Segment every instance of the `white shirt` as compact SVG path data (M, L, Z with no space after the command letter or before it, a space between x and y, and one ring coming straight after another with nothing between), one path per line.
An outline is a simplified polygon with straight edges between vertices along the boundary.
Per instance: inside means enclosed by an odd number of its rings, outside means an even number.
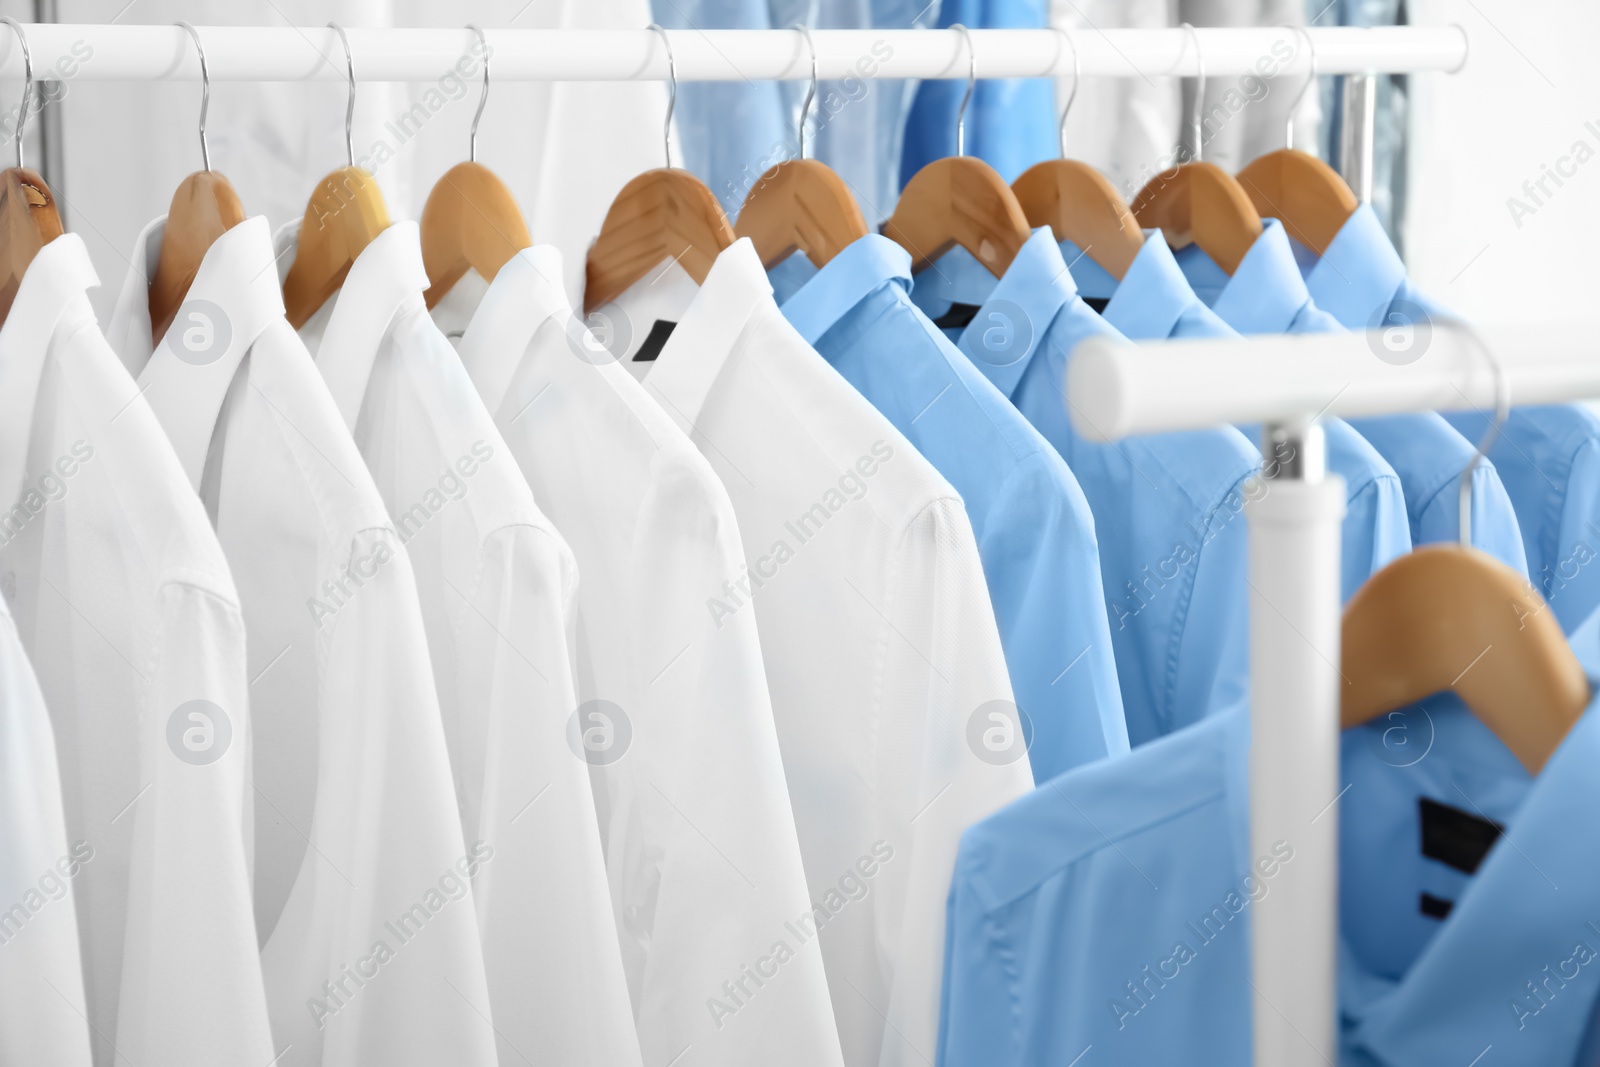
M707 462L573 316L562 288L560 254L548 246L522 251L501 268L491 286L471 272L433 309L437 321L459 341L462 360L544 509L572 547L580 566L578 705L568 740L588 755L605 844L611 895L646 1064L823 1067L842 1063L819 950L789 928L810 911L754 620L748 614L717 624L705 610L705 589L743 573L744 558L732 506Z
M68 844L53 732L44 699L4 599L0 598L0 789L0 1067L87 1067L91 1059L72 883L87 859L93 861L93 847L84 839ZM0 544L10 538L15 522L10 515L0 518ZM53 491L65 484L58 472L48 484ZM35 497L41 507L48 496Z
M468 879L493 860L493 842L464 842L412 569L369 473L305 348L284 319L267 222L254 216L221 235L208 250L171 329L152 351L146 284L159 252L164 219L145 228L113 318L113 335L212 516L237 583L247 625L255 747L256 835L255 905L269 1009L282 1065L363 1064L476 1067L496 1062L481 949Z
M223 551L154 416L96 326L85 291L98 283L80 238L67 233L40 249L26 273L0 335L0 498L18 502L1 518L0 579L53 720L69 842L83 842L73 879L95 1062L209 1066L221 1063L264 1063L273 1057L250 903L249 856L251 717L246 693L245 626Z
M847 1064L931 1063L935 1054L946 900L960 834L967 826L1033 788L1025 749L1013 747L1001 763L979 758L997 706L1016 724L1012 693L971 527L956 491L782 318L750 240L742 239L721 254L699 290L675 263L657 271L596 314L619 336L644 337L661 318L678 323L655 361L627 363L671 416L692 435L732 496L753 577L736 575L735 589L708 582L696 590L710 612L758 620L778 731L814 906L826 910L821 939Z
M579 576L571 552L543 513L454 350L430 318L421 293L428 286L416 222L392 224L357 257L341 289L299 330L374 477L415 571L466 838L491 842L496 854L473 879L501 1064L639 1065L640 1055L609 897L587 767L566 744L567 721L577 705L568 635L574 616ZM276 241L279 272L286 272L297 250L298 220L280 229Z

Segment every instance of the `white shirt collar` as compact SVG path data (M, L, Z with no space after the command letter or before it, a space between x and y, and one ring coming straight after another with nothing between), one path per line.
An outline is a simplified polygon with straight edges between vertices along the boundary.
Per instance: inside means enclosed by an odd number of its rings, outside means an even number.
M172 442L191 484L198 487L219 413L241 361L270 323L283 315L283 305L266 218L257 216L244 220L217 238L207 251L184 300L165 335L153 347L148 309L148 268L158 258L165 217L146 226L130 258L131 268L114 310L109 331L123 361L138 378L148 400Z
M400 311L408 305L421 309L428 280L422 257L418 225L413 221L399 221L382 230L356 257L342 286L329 298L326 322L312 354L347 427L354 428L381 343ZM281 227L273 237L279 271L286 273L297 251L301 220L295 220ZM311 333L302 328L302 337Z
M488 411L497 413L532 337L545 322L556 315L565 319L577 337L583 328L571 315L571 307L562 280L562 258L555 246L541 245L521 250L501 267L493 282L493 289L517 295L508 299L484 300L476 307L455 309L471 321L462 332L458 350ZM465 277L447 294L440 306L453 303L452 298L466 283ZM449 335L455 332L435 307L435 319Z
M21 492L41 377L50 341L71 302L84 297L85 290L100 284L81 237L67 232L42 247L25 271L10 312L0 330L0 497L8 507Z
M689 433L698 420L708 394L724 368L749 318L763 302L776 309L771 300L772 288L751 241L742 237L720 254L646 376L651 390L664 400L666 408L682 429ZM626 315L632 296L633 289L621 295L612 306Z

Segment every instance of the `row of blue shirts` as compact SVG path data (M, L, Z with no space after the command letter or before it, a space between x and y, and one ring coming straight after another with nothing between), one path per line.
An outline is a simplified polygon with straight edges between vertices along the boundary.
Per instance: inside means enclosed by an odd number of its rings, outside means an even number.
M1362 206L1319 258L1270 220L1231 278L1194 245L1175 252L1153 231L1120 283L1041 228L999 278L959 247L913 277L908 253L878 234L861 238L819 270L798 253L769 276L785 316L832 365L892 421L962 495L972 521L1039 790L967 831L951 890L939 1062L943 1065L1069 1063L1092 1044L1120 1062L1174 1061L1203 1046L1211 1063L1249 1060L1249 922L1223 929L1267 884L1249 881L1246 753L1248 749L1245 503L1262 490L1254 426L1091 443L1076 432L1063 381L1075 345L1095 334L1139 341L1392 327L1399 344L1423 344L1449 315L1416 291L1374 214ZM1573 1063L1587 1047L1600 967L1578 970L1555 1000L1530 986L1587 944L1600 954L1600 915L1582 912L1600 885L1600 864L1559 836L1600 788L1585 782L1600 736L1588 715L1537 780L1452 696L1445 693L1342 738L1340 999L1346 1064L1436 1063L1437 1048L1462 1049L1466 1063L1492 1041L1538 1050L1527 1062ZM1600 551L1600 420L1576 405L1517 409L1470 480L1471 542L1534 581L1593 673L1600 669L1600 567L1585 567ZM1472 412L1325 421L1329 465L1347 487L1340 578L1344 598L1413 545L1459 538L1459 484L1489 417ZM1417 843L1478 842L1464 856Z

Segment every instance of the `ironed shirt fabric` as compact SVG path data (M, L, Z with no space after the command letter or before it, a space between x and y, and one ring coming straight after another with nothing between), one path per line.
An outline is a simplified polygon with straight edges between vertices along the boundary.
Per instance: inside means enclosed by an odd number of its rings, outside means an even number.
M336 404L298 337L285 320L270 231L259 215L230 228L209 247L171 329L152 338L147 285L159 255L166 220L157 218L142 233L112 319L113 342L141 385L213 521L240 593L248 641L255 805L255 908L269 1011L282 1067L369 1061L398 1065L491 1064L496 1059L480 941L469 879L491 856L492 843L464 843L412 566Z
M470 270L432 310L436 323L457 342L461 360L544 511L573 550L581 574L577 605L578 706L569 720L568 744L588 759L606 858L610 892L644 1063L667 1063L692 1046L692 1059L721 1067L838 1065L842 1060L821 954L786 926L812 914L755 619L749 610L722 614L710 600L742 595L750 580L733 505L707 460L575 316L563 290L561 255L551 246L519 251L487 282Z
M743 238L720 254L700 287L678 266L668 263L599 312L632 321L636 340L651 318L678 323L655 361L637 360L637 344L617 349L649 392L702 449L733 501L752 577L736 598L713 584L703 594L758 622L784 762L845 1060L852 1067L893 1067L924 1062L934 1055L946 894L960 832L1033 786L973 531L957 493L897 430L812 349L779 312L752 243Z
M1100 564L1092 514L1080 488L1059 454L910 301L910 254L887 238L870 233L837 254L780 308L799 333L908 438L960 494L972 522L1016 700L1033 725L1028 757L1037 782L1079 764L1128 751L1127 732L1100 580ZM985 354L998 362L1012 357L1010 333Z
M56 1003L87 1015L96 1064L130 1061L200 1067L273 1056L249 888L252 736L244 619L222 549L153 412L95 324L85 290L98 284L81 237L65 233L33 256L0 334L0 496L16 504L5 514L0 581L52 718L68 838L85 846L66 856L79 929L86 1006L69 983Z
M455 352L428 314L422 294L428 284L416 222L389 225L357 256L341 288L298 330L369 468L415 571L465 840L493 850L472 878L488 983L489 1003L477 1006L493 1021L500 1063L518 1063L526 1050L556 1062L637 1067L640 1055L609 896L587 765L567 744L567 720L577 706L568 634L579 577L570 550L542 512ZM279 230L275 244L279 265L293 263L300 225L298 219Z
M1090 1047L1112 1062L1187 1062L1202 1047L1209 1063L1250 1061L1250 915L1295 857L1292 840L1254 857L1248 850L1248 711L1241 705L1112 761L1077 768L967 832L951 891L940 1065L1067 1063ZM1572 841L1600 796L1593 768L1600 755L1600 716L1592 705L1538 777L1531 780L1507 749L1464 708L1431 701L1343 734L1341 812L1340 1062L1347 1067L1414 1067L1471 1060L1492 1045L1524 1063L1577 1064L1593 1053L1592 1017L1600 991L1600 933L1591 926L1600 877L1594 851ZM1572 639L1591 680L1600 678L1600 619L1591 619ZM1461 854L1464 839L1479 842L1470 856ZM1397 744L1395 730L1415 735Z
M969 324L947 326L946 335L1057 450L1073 472L1093 514L1100 554L1101 579L1130 743L1136 746L1204 716L1218 701L1241 695L1247 679L1243 640L1228 640L1244 627L1245 526L1240 516L1260 454L1237 430L1225 429L1137 437L1109 444L1087 441L1073 428L1063 384L1073 347L1089 336L1117 336L1116 330L1079 298L1069 270L1048 230L1039 230L1028 241L1000 280L959 248L914 278L911 300L934 317L947 315L954 304L978 305Z

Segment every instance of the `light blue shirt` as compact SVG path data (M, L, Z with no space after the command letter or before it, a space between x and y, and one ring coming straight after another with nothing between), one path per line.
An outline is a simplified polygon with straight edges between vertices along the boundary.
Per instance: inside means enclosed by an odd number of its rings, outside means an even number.
M984 79L981 63L978 70L980 78L967 108L965 125L966 153L989 162L1008 184L1033 164L1058 155L1056 111L1053 82L1048 79ZM906 120L900 166L901 188L927 163L956 154L957 119L966 86L965 79L929 79L921 82ZM942 0L936 25L942 29L958 23L972 29L1042 29L1050 27L1049 0Z
M1404 267L1371 207L1363 203L1348 220L1320 259L1310 250L1291 240L1311 300L1346 330L1389 329L1399 347L1385 355L1397 361L1420 357L1429 327L1406 330L1419 316L1444 318L1442 311L1411 292L1406 283ZM1438 413L1424 412L1351 420L1352 425L1395 467L1405 491L1414 544L1459 541L1459 477L1476 453L1475 445ZM1471 488L1472 544L1526 576L1528 564L1518 514L1492 460L1474 470Z
M1222 321L1240 334L1313 333L1340 329L1338 323L1311 301L1280 223L1266 218L1263 230L1230 278L1195 244L1176 251L1175 258L1193 287ZM1323 418L1329 470L1343 476L1347 490L1346 514L1341 529L1341 594L1347 601L1375 571L1411 548L1411 529L1402 482L1394 467L1360 434L1341 418ZM1245 432L1260 433L1254 426Z
M969 324L944 330L971 362L1065 458L1089 502L1099 542L1101 575L1130 741L1136 746L1205 715L1219 690L1235 692L1246 678L1243 642L1228 639L1244 632L1245 522L1241 514L1260 453L1233 428L1140 437L1109 444L1087 441L1073 429L1064 395L1065 368L1077 343L1088 336L1116 336L1116 331L1078 297L1072 276L1048 230L1040 229L1025 244L1001 280L961 249L954 249L916 277L911 299L937 316L973 314Z
M910 254L887 238L870 233L843 250L780 305L784 314L806 340L900 430L961 495L974 530L1016 700L1032 724L1031 765L1039 782L1078 764L1128 752L1128 740L1106 612L1099 594L1100 565L1091 510L1067 464L1016 410L928 321L910 301ZM785 289L800 268L790 263Z
M1250 1063L1250 915L1295 855L1292 840L1252 856L1248 831L1248 717L1242 705L1111 761L1076 769L977 824L964 834L950 894L938 1063L943 1067L1066 1064L1093 1045L1096 1063L1184 1063ZM1340 974L1341 1065L1416 1067L1470 1063L1493 1044L1498 1062L1560 1065L1593 1062L1593 1010L1600 995L1600 855L1584 833L1600 803L1600 714L1590 707L1536 780L1469 712L1427 702L1342 735ZM1574 634L1573 645L1591 678L1600 677L1600 616Z

